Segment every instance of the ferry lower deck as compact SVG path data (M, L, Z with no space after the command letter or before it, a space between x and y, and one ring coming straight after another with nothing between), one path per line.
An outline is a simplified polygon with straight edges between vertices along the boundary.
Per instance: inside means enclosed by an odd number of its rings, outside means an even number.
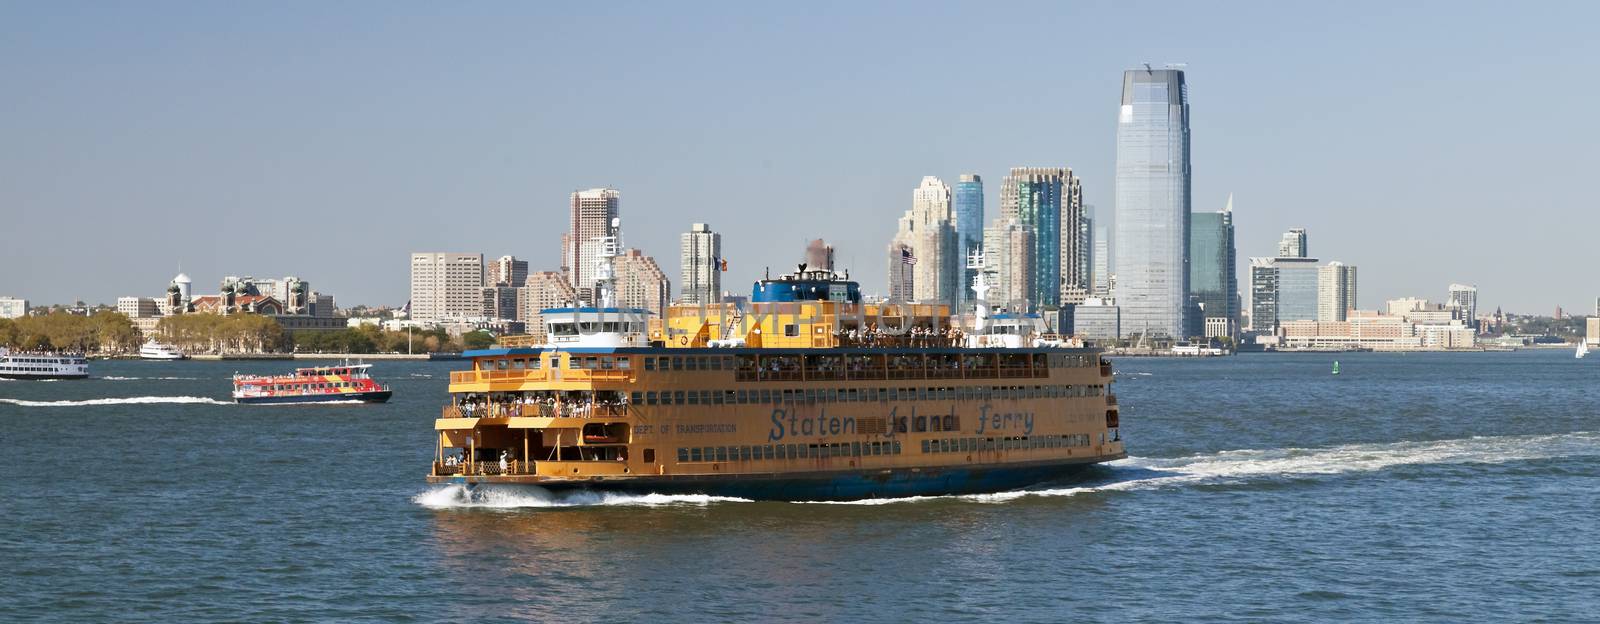
M884 349L601 348L564 350L498 349L469 352L474 369L451 374L452 403L436 422L439 448L428 480L438 483L514 484L658 493L704 493L758 499L840 499L1006 490L1066 477L1090 465L1123 457L1115 397L1107 392L1112 372L1095 350L1044 347L1031 349L920 348Z

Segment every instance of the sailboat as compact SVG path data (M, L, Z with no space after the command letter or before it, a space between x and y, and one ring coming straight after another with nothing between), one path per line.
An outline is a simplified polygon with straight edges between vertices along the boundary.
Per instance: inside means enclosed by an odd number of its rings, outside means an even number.
M1340 375L1340 370L1339 363L1336 359L1333 363L1332 371L1332 375Z
M1575 358L1582 359L1588 354L1587 340L1580 340L1575 352Z

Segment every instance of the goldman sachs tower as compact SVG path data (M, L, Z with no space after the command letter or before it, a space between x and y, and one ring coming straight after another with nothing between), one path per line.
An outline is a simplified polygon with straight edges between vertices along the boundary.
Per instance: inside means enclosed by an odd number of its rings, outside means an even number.
M1124 335L1141 334L1151 337L1185 338L1188 285L1188 256L1190 196L1189 110L1184 72L1177 69L1151 69L1147 64L1144 68L1125 71L1118 121L1115 185L1115 264L1118 272L1115 293Z

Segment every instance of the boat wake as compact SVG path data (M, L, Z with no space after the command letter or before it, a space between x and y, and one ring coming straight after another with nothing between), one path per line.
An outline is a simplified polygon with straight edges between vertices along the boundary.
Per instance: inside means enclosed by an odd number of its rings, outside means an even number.
M0 399L0 403L29 407L64 407L139 404L192 404L233 405L232 401L221 401L206 397L184 396L144 396L142 397L108 398L81 400L35 401L13 399Z
M705 495L624 494L582 491L557 493L535 486L507 486L481 485L471 488L461 485L448 485L427 490L413 497L413 503L432 509L478 508L493 509L550 508L600 506L638 506L653 507L691 505L702 506L718 502L753 502L748 499Z
M193 377L176 377L172 376L152 377L138 377L116 376L101 376L93 378L103 380L121 381L144 380L198 380L201 378Z
M1235 450L1177 458L1153 458L1133 457L1105 464L1111 477L1071 487L1042 487L998 493L817 502L811 504L876 505L933 500L962 500L984 503L1000 503L1030 497L1058 497L1097 492L1141 490L1200 485L1303 478L1378 471L1408 465L1467 464L1494 464L1555 458L1600 456L1600 431L1546 435L1479 437L1449 440L1342 445L1333 447Z

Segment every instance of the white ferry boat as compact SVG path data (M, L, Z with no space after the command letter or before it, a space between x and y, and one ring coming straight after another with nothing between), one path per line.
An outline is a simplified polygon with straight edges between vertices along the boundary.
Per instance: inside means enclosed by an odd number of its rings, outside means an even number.
M188 356L173 346L157 342L152 340L141 346L140 353L141 358L147 360L183 360L188 359Z
M45 380L54 379L80 379L88 377L87 359L81 354L35 353L14 353L0 346L0 378Z

